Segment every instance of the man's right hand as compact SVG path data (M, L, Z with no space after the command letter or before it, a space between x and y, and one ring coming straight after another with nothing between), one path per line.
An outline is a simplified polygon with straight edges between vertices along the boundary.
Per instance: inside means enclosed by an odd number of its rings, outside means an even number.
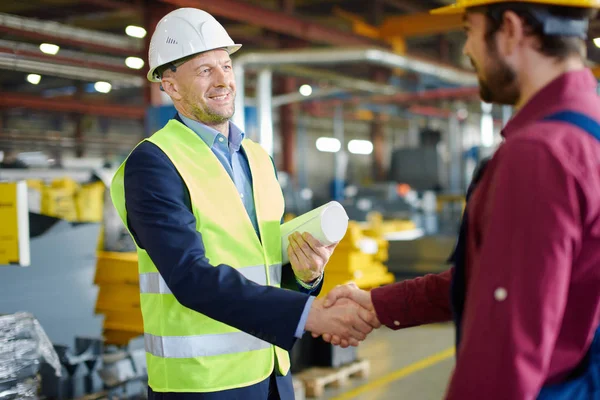
M371 322L371 326L375 329L381 328L381 324L377 316L372 301L370 292L361 289L354 283L350 283L345 285L340 285L331 290L328 294L325 300L324 306L329 307L333 306L343 299L349 299L355 302L365 309L369 311L372 317ZM344 339L334 333L329 332L322 335L324 340L335 345L341 345Z
M328 335L335 336L339 339L339 343L333 343L342 347L354 346L358 346L360 341L364 340L367 336L379 322L373 312L361 306L355 302L346 298L337 300L335 304L327 308L324 305L324 300L318 299L314 300L307 319L306 330L312 333L314 338L323 335Z

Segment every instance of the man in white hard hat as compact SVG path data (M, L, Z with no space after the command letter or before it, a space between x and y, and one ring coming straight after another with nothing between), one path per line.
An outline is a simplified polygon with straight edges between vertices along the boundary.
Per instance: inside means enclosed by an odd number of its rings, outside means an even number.
M272 160L259 145L249 140L230 120L234 112L235 84L230 55L242 46L233 42L223 27L209 14L201 10L185 8L172 11L159 22L151 39L149 80L161 83L161 87L172 99L178 114L162 128L137 146L117 171L111 187L113 202L137 246L142 311L147 359L150 399L294 399L288 352L306 330L316 333L335 332L344 340L344 345L357 345L378 323L371 312L349 300L332 309L327 309L314 297L320 290L325 266L335 246L325 247L308 234L294 234L287 250L291 265L282 266L280 225L285 207Z

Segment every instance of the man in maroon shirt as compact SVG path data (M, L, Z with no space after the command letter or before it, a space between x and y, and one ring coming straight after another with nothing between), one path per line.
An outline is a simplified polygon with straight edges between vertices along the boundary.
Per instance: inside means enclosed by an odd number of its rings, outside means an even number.
M457 363L446 393L446 399L515 400L541 398L600 398L600 357L589 349L599 347L598 339L590 346L600 322L600 139L579 126L554 117L566 112L587 118L600 130L600 101L596 93L597 82L585 65L585 38L590 9L600 6L597 0L546 0L511 2L492 0L463 0L441 12L464 12L464 26L467 36L464 52L471 60L478 74L482 101L515 106L516 114L502 131L504 141L486 167L470 194L452 269L443 273L400 282L367 292L350 285L338 287L328 294L329 305L343 297L350 298L375 311L380 322L393 330L454 319L457 324ZM593 393L588 387L587 395L558 395L547 388L570 381L593 363L590 358L596 363ZM336 344L339 338L324 335L324 339Z

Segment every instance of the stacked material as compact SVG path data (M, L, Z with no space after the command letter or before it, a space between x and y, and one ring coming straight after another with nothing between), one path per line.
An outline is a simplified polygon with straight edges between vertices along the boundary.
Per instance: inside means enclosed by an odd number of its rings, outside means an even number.
M388 257L388 241L381 236L377 237L369 236L357 222L350 220L347 233L337 246L325 269L325 277L321 295L324 296L337 285L353 282L360 288L369 289L394 282L394 275L389 272L385 264Z
M51 365L57 375L60 375L61 368L59 359L49 339L40 324L30 313L18 313L0 316L0 400L34 400L38 399L39 380L38 374L42 360Z
M100 252L98 254L94 283L100 288L95 309L96 313L104 316L103 333L106 344L121 345L127 345L131 339L144 334L140 305L139 278L136 253Z

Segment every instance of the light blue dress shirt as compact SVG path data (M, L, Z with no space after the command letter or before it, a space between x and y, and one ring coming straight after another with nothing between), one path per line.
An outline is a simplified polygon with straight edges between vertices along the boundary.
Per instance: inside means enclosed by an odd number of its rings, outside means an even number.
M223 166L233 181L241 198L247 213L252 223L256 233L260 237L253 195L252 178L248 161L241 145L245 135L240 129L231 122L229 124L229 139L214 129L197 121L188 118L178 113L181 120L203 140L209 147ZM311 305L315 298L314 296L310 296L306 304L300 319L295 335L298 339L302 337ZM306 284L301 283L303 287L308 289ZM319 285L321 278L314 285Z

